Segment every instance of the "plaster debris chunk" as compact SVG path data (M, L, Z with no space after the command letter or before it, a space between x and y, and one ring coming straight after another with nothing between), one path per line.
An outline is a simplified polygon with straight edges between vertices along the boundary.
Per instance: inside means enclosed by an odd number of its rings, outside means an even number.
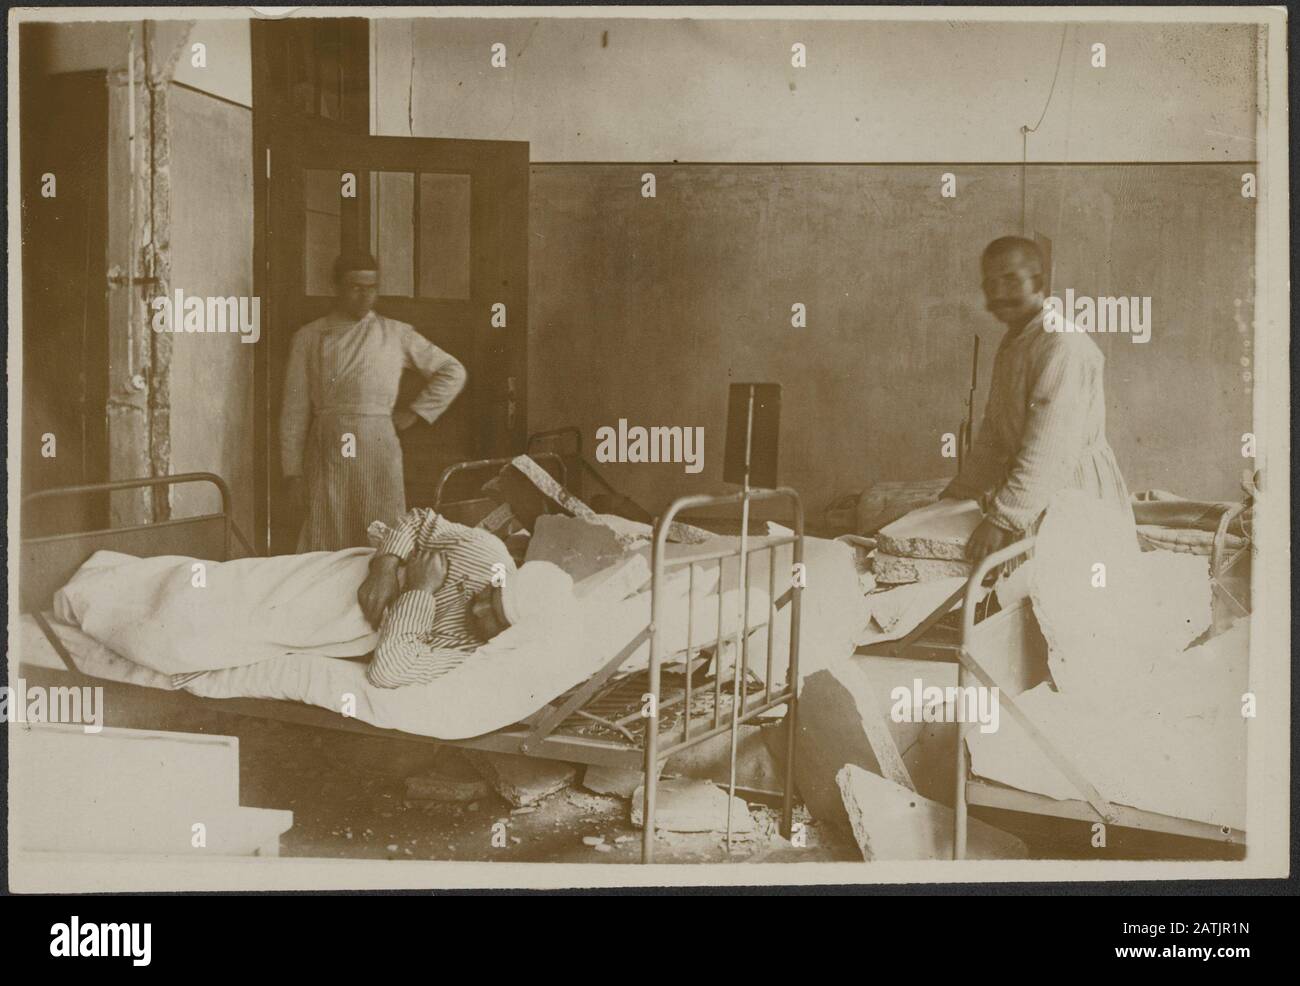
M978 505L974 500L944 500L915 510L881 528L876 536L880 553L907 558L942 559L963 561L966 543L983 517Z
M614 605L647 587L651 576L650 565L644 554L638 553L627 556L618 562L575 583L574 595L584 606L598 612L601 608Z
M887 706L876 694L868 678L852 658L843 658L806 677L800 696L795 762L795 782L799 793L814 819L845 828L848 822L836 780L836 773L848 763L892 777L905 786L912 783L901 757L887 717Z
M452 803L470 803L488 795L489 789L487 782L481 777L466 778L447 775L437 771L432 771L426 774L406 778L406 799L414 801L432 801Z
M534 530L538 518L557 508L567 515L610 527L625 544L631 545L649 535L638 522L607 523L589 506L564 487L538 463L526 455L520 455L484 486L484 490L508 503L519 522L529 530ZM706 531L683 523L673 523L669 529L668 540L690 544L701 543L714 536Z
M855 765L846 765L836 776L855 839L865 860L947 860L952 859L953 810ZM1027 846L1014 836L968 815L967 859L1009 859L1028 858Z
M588 519L559 515L541 515L536 519L526 553L526 561L549 561L571 576L576 583L615 565L628 555L628 550L612 529Z
M598 765L588 765L584 774L583 786L592 792L626 798L631 798L643 780L643 772L639 770L623 769Z
M679 778L661 781L657 787L655 813L655 829L676 832L726 832L728 793L709 781ZM754 823L745 801L736 797L732 801L732 833L748 833L754 830ZM644 787L638 786L632 798L631 821L636 828L644 825Z
M904 584L918 582L926 582L956 577L969 578L971 571L969 563L954 560L921 558L905 558L878 551L874 557L874 573L878 584Z
M463 754L497 792L514 806L521 807L533 804L571 785L577 777L577 765L510 754L489 753L475 750L466 750Z

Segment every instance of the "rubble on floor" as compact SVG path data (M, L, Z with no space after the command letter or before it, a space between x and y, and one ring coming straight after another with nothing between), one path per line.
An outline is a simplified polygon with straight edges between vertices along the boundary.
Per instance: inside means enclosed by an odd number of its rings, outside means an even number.
M613 812L621 814L622 808L621 801L627 799L621 799L616 796L588 793L574 788L566 792L564 801L573 807L590 815L596 815Z
M488 783L462 758L441 757L434 767L423 773L406 777L405 782L405 796L408 801L433 801L455 803L470 803L486 797L490 790Z
M583 779L583 786L592 792L626 798L630 798L643 781L643 771L593 765L586 767Z
M783 789L782 770L765 740L767 732L771 734L775 745L784 750L785 732L784 727L764 727L743 723L738 729L736 749L736 784L738 789L779 797ZM666 773L727 785L730 778L730 734L723 733L718 736L682 750L671 756L663 767Z
M944 805L923 797L916 792L854 765L846 765L837 775L836 779L855 838L865 860L948 860L952 858L954 811ZM1026 859L1029 851L1021 840L974 817L968 817L967 859Z
M657 786L655 810L655 828L683 833L700 832L726 832L728 825L728 793L711 782L688 778L662 779ZM745 802L738 797L730 799L732 808L731 827L732 833L748 833L754 831L754 821ZM639 785L632 798L630 822L637 827L642 827L644 822L644 787Z
M571 785L577 779L578 767L572 764L518 755L491 753L475 750L466 750L463 755L488 782L496 792L516 807L531 805Z

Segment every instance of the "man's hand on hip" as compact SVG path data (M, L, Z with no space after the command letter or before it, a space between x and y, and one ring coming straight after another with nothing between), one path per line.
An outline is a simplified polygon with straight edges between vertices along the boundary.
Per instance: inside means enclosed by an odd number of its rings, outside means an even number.
M286 477L284 482L285 496L291 511L295 514L300 514L305 510L306 502L306 492L305 483L301 475Z

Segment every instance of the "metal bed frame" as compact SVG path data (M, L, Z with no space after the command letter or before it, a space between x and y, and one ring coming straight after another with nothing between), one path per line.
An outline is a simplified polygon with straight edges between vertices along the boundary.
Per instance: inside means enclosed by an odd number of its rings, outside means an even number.
M958 687L966 687L971 679L985 687L998 687L1000 702L1038 747L1079 792L1080 799L1060 800L971 776L966 741L973 724L958 723L953 844L953 859L962 859L966 856L968 807L974 805L1055 817L1108 824L1235 845L1245 845L1245 831L1111 803L1101 795L1069 756L1042 733L1017 705L1015 698L1042 679L1046 661L1044 652L1040 669L1031 668L1033 655L1016 643L1026 640L1015 626L1033 618L1030 600L1026 597L976 624L976 605L983 580L1003 564L1023 557L1032 549L1034 540L1031 536L989 555L975 568L965 587L962 609L961 643L958 654Z
M781 809L781 832L789 839L792 822L801 586L793 580L777 595L776 551L789 543L795 565L803 559L803 507L794 489L749 492L748 500L787 500L792 508L794 533L748 547L749 560L768 552L769 628L780 610L790 608L790 638L787 680L777 688L772 684L773 633L767 633L766 676L757 692L750 687L749 636L764 624L750 625L746 592L741 625L725 633L722 624L723 567L728 558L741 556L739 547L668 557L666 534L677 515L698 509L742 506L747 494L682 497L673 502L652 531L651 621L587 680L519 724L474 738L451 741L372 726L325 709L285 700L201 698L183 691L165 691L118 683L114 687L139 690L157 698L160 711L171 703L208 703L235 714L350 732L554 760L642 770L644 794L642 863L654 861L656 788L661 767L673 753L729 733L733 759L740 725L772 721L774 710L785 707L786 750ZM56 593L95 550L108 549L144 557L172 554L222 560L231 557L232 535L242 540L230 517L230 489L221 477L204 471L169 476L49 489L26 496L22 507L48 497L95 494L194 483L212 483L220 493L221 512L110 529L22 539L20 563L20 612L31 613L68 670L62 672L24 665L21 672L26 679L67 682L67 674L89 684L42 614ZM686 670L680 686L665 687L664 619L663 598L669 573L688 568L688 597ZM718 570L719 627L713 640L694 640L696 571L716 563ZM695 684L694 661L712 646L715 672L712 687ZM619 666L644 642L649 641L649 670L619 675ZM735 643L736 650L731 687L724 687L720 670L724 645ZM494 459L471 464L480 468Z
M973 570L965 584L931 612L915 630L899 640L859 647L858 654L908 657L957 663L957 686L962 689L973 684L999 689L999 703L1078 791L1078 799L1060 800L973 776L965 742L975 724L960 721L957 726L952 858L966 858L969 807L976 806L1058 818L1096 822L1235 845L1245 845L1244 831L1115 804L1104 798L1068 755L1040 731L1018 706L1016 697L1048 678L1046 646L1027 595L981 618L978 611L989 595L984 581L1006 563L1022 559L1032 551L1035 539L1030 536L987 556ZM949 619L960 601L960 625Z

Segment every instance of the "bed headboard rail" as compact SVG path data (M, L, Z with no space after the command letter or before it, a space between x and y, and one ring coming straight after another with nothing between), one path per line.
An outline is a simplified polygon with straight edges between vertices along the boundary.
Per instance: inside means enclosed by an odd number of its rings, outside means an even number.
M177 555L220 561L229 558L230 518L230 493L223 479L211 473L187 473L171 476L57 488L35 492L24 498L22 505L24 516L30 510L32 502L56 496L83 495L128 489L158 487L190 482L208 482L216 486L221 494L222 512L140 525L22 539L20 551L20 612L48 609L56 591L66 584L79 567L97 550L110 550L143 557Z

